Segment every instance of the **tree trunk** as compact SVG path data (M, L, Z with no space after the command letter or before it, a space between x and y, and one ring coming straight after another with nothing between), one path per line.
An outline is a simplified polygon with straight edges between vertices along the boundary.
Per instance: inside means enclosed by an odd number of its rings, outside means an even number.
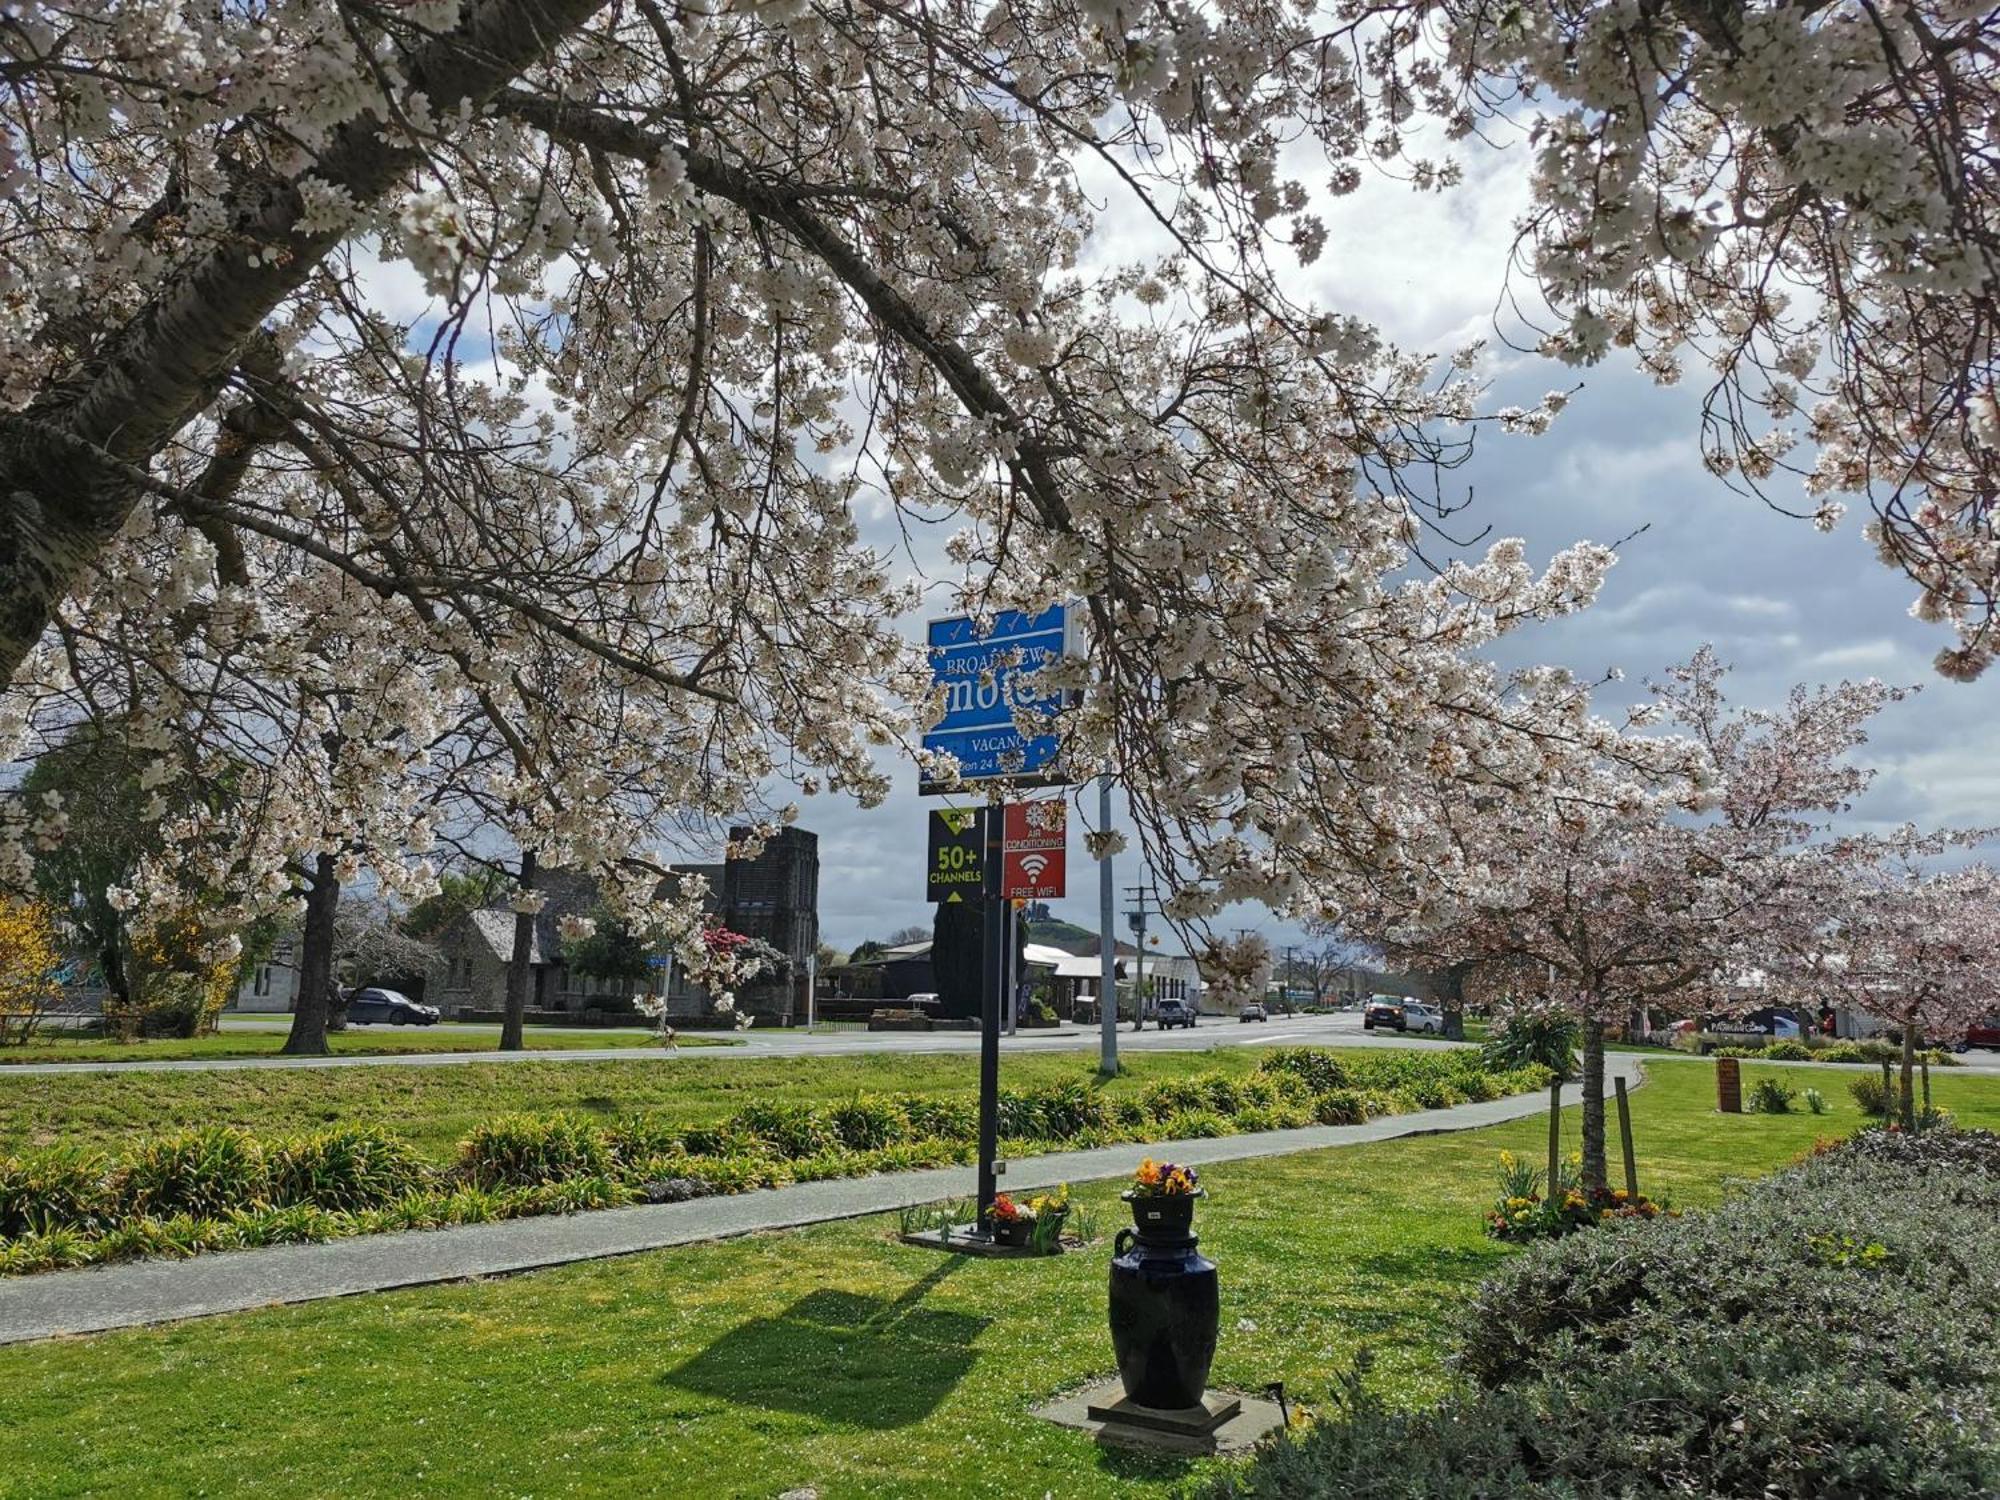
M524 1016L531 979L531 962L536 917L530 912L517 912L507 976L504 1014L499 1051L524 1051ZM524 891L533 891L536 874L536 856L534 850L525 850L520 859L519 888Z
M1914 1131L1916 1124L1914 1081L1915 1055L1917 1047L1917 1028L1914 1021L1908 1021L1904 1026L1900 1081L1900 1114L1903 1130Z
M1440 1000L1444 1026L1443 1035L1446 1040L1464 1041L1464 991L1466 978L1470 965L1453 965L1442 977Z
M316 856L312 885L307 895L301 943L300 976L296 1008L291 1030L281 1051L289 1055L325 1055L328 1051L327 1034L333 978L333 956L335 921L340 885L334 873L335 855L323 852Z
M123 953L121 944L115 940L104 944L100 952L100 967L108 993L120 1005L129 1005L132 999L125 970Z
M1586 1191L1603 1191L1607 1186L1607 1157L1606 1144L1604 1026L1598 1019L1585 1021L1582 1069L1582 1181Z

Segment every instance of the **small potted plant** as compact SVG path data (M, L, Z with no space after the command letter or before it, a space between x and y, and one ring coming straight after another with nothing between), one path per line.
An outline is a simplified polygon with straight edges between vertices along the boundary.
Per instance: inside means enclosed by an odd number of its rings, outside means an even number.
M1194 1167L1147 1158L1138 1169L1132 1186L1121 1195L1132 1208L1135 1225L1141 1234L1164 1232L1186 1232L1191 1226L1196 1199L1204 1194Z
M995 1240L1002 1245L1026 1247L1034 1228L1035 1216L1032 1209L1017 1203L1007 1194L1001 1193L994 1199L990 1214L990 1220Z
M1062 1184L1050 1193L1038 1195L1031 1199L1028 1206L1031 1221L1028 1233L1028 1245L1039 1253L1051 1255L1061 1253L1063 1233L1071 1212L1071 1204L1068 1184Z

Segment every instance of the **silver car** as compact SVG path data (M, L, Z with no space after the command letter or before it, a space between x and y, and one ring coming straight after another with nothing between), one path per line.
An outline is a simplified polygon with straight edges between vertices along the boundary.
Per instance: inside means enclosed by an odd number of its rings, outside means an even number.
M1443 1035L1445 1027L1443 1013L1433 1006L1413 1001L1407 1001L1403 1003L1404 1028L1405 1033Z

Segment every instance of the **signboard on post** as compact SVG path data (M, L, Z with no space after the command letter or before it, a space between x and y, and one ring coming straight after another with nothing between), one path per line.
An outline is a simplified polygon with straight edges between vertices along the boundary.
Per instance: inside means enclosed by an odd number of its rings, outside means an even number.
M1067 803L1060 798L1046 800L1008 803L1004 808L1000 896L1007 900L1061 899L1066 890Z
M1056 605L1033 615L1011 610L999 612L983 633L972 619L962 616L930 622L927 639L933 682L946 696L945 715L922 736L924 750L952 754L960 764L959 784L1006 779L1022 785L1056 785L1065 780L1053 768L1059 743L1055 734L1024 735L1013 721L1016 709L1053 714L1064 706L1064 693L1031 689L1024 679L1071 652L1076 621L1069 605ZM953 786L927 777L920 784L921 795L953 790Z
M926 899L933 902L956 902L981 899L985 867L983 810L979 809L941 809L931 811L929 822L929 848L926 879Z

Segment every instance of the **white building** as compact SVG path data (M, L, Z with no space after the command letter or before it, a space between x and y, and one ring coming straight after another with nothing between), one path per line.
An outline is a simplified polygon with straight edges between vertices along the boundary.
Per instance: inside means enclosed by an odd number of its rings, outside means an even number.
M239 987L232 1007L238 1011L288 1013L294 1009L298 988L299 977L295 936L287 936L278 940L270 955L247 975Z

